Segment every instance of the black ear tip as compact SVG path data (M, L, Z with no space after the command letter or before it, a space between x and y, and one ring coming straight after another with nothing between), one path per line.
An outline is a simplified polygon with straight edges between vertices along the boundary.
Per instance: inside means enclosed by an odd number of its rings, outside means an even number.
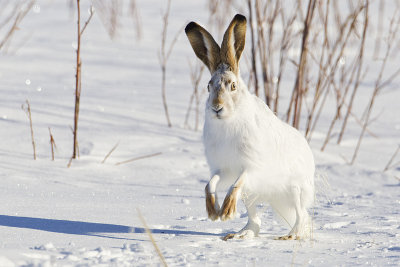
M240 22L246 22L247 21L245 16L244 16L240 14L236 14L234 18L234 20L236 20Z
M197 27L197 23L193 22L190 22L185 28L185 32L187 33L191 31L193 28Z

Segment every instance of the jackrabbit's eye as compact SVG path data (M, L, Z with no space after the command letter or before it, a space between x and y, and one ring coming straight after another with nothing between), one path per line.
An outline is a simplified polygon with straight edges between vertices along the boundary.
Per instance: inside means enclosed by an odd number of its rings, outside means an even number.
M231 87L231 91L235 91L236 90L236 86L235 82L232 82Z

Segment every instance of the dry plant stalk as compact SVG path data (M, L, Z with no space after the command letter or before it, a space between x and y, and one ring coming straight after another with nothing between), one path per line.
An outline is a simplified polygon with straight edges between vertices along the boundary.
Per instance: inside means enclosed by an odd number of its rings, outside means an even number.
M400 145L399 144L396 150L393 154L389 161L388 162L383 170L383 172L385 172L391 168L398 165L400 163L393 164L392 166L392 163L397 155L400 149Z
M372 111L376 98L384 87L391 83L400 73L400 68L393 72L389 77L382 81L385 68L389 57L392 51L393 45L395 42L397 34L400 28L400 21L399 10L397 9L394 13L391 19L389 28L388 32L388 36L386 40L386 51L380 70L378 77L375 83L375 86L371 97L366 109L365 113L365 118L364 122L357 144L350 164L353 164L358 154L359 149L361 145L363 137L370 122L370 118Z
M155 153L147 155L137 157L124 161L116 163L115 165L119 165L123 164L128 163L142 159L148 158L160 155L163 153L161 152L157 152L159 153Z
M316 0L309 0L306 17L304 21L304 26L302 38L301 51L298 67L298 70L296 80L291 99L287 116L289 120L291 111L292 105L294 109L292 124L295 128L299 129L300 116L302 108L302 103L304 95L306 91L306 78L307 59L308 43L309 33L311 30L311 24L316 4Z
M227 21L230 16L231 9L232 3L235 1L231 0L226 0L222 1L218 0L209 0L208 3L208 7L210 14L208 21L208 23L210 26L210 31L215 24L218 32L216 36L221 37L225 29ZM222 38L217 38L220 39Z
M56 160L55 159L54 152L55 149L57 149L55 141L53 135L52 135L50 127L48 127L50 139L51 151L52 161Z
M265 3L265 5L261 7L260 0L256 0L255 3L256 17L258 32L258 49L262 75L263 81L263 85L265 97L265 101L267 105L271 107L272 97L272 93L271 82L273 74L273 61L271 57L273 52L272 49L272 45L274 37L274 27L275 23L278 13L279 1L277 1L273 9L271 3L271 9L268 9L270 3ZM264 29L264 24L268 25L267 29ZM263 32L266 30L266 34ZM256 73L253 75L256 76Z
M163 266L167 267L167 265L166 261L157 244L152 234L150 229L147 224L140 210L137 207L137 210L138 216L142 223L145 229L145 230L149 237L160 259L163 264Z
M116 36L118 27L119 25L119 20L118 20L121 15L121 11L120 2L119 0L96 0L98 1L93 1L93 4L100 18L103 25L106 29L111 39L112 39Z
M141 39L142 35L142 25L139 10L138 6L137 8L136 0L131 0L130 3L130 8L129 8L131 16L133 17L134 22L136 30L136 37L137 39Z
M170 11L171 0L168 0L166 12L164 13L163 20L163 28L161 42L161 46L159 56L159 61L161 68L162 72L161 89L163 105L166 118L168 127L172 127L172 126L168 110L166 95L166 79L167 63L170 56L173 48L177 40L179 35L182 30L179 30L170 44L168 50L166 50L166 44L168 24L169 17Z
M346 70L343 66L340 79L341 84L337 86L333 77L329 77L328 81L330 86L334 87L337 97L337 104L335 116L332 120L321 149L322 152L328 143L335 124L340 118L341 109L345 104L345 100L351 84L354 84L353 91L344 121L341 133L339 135L339 140L341 140L348 117L352 114L351 112L356 93L362 78L364 50L368 25L368 17L369 19L368 8L369 4L367 0L366 6L360 5L357 10L348 17L342 25L339 21L340 28L340 32L349 25L339 52L338 56L330 68L334 71L333 74L336 72L338 64L343 56L343 52L347 45L350 36L356 29L355 25L357 21L358 17L362 10L364 10L364 17L363 30L360 45L359 53L353 63L354 64L348 64L350 69ZM333 59L329 56L329 60ZM314 128L316 122L314 120ZM355 81L353 81L355 77Z
M78 153L77 136L78 127L79 111L80 104L81 86L81 66L82 64L80 56L81 42L81 38L86 28L93 16L94 12L92 6L90 9L90 13L89 17L82 28L81 27L80 3L80 0L77 0L76 5L77 3L77 40L76 59L75 92L75 106L74 117L73 140L73 153L71 159L76 159ZM72 161L72 160L68 163L68 168Z
M374 59L378 59L378 54L379 56L380 51L382 36L383 29L382 28L383 17L384 13L385 5L385 1L379 1L379 13L377 23L377 32L376 30L377 35L375 39L374 54Z
M119 144L119 142L117 142L113 148L109 151L101 163L104 164L105 162L108 158L118 146Z
M349 116L352 110L353 105L356 93L359 86L361 73L362 69L363 59L364 46L365 42L366 30L368 23L368 11L369 1L367 1L365 11L365 24L363 32L363 36L358 60L357 65L357 75L353 90L344 120L342 126L337 142L339 145L343 137L344 133L344 132L346 128Z
M358 37L357 28L356 26L359 22L359 16L366 7L360 1L357 6L350 9L348 14L341 18L346 12L338 8L336 0L332 2L327 1L324 6L319 4L318 8L319 20L321 21L322 33L322 44L315 41L318 39L318 33L314 34L314 42L311 43L317 49L310 48L308 54L318 69L318 74L314 88L314 94L312 104L307 116L306 129L305 134L309 142L319 119L329 94L332 89L336 97L336 107L335 114L328 132L326 140L329 140L334 124L341 116L341 110L345 103L345 99L352 84L357 88L360 80L362 79L362 64L359 62L362 61L365 38L359 38L360 42L360 53L353 59L345 53L351 41L357 41L352 36ZM356 70L359 74L354 82ZM330 9L331 2L333 6L333 10ZM332 19L330 14L334 14ZM366 23L363 27L367 27ZM334 23L331 22L334 18ZM321 149L323 150L326 145Z
M294 30L294 22L298 19L301 8L299 7L300 3L296 2L296 6L289 15L289 16L285 13L287 9L282 7L281 1L266 1L263 5L261 0L256 0L255 4L258 40L258 44L257 44L261 69L266 104L277 114L278 112L279 98L281 82L285 70L286 64L289 59L288 52L299 33ZM275 72L275 68L274 60L279 51L279 60L277 73ZM278 32L275 29L280 22L282 30Z
M305 125L305 135L309 142L323 112L334 103L334 113L326 131L321 150L325 149L334 134L335 128L341 123L338 133L338 144L342 139L350 117L354 117L356 122L361 126L361 134L351 163L354 161L363 137L366 132L374 136L368 128L372 121L370 117L375 100L381 90L400 75L400 68L392 71L391 75L383 75L387 58L394 58L400 46L398 40L394 38L400 23L398 9L393 15L389 32L392 47L386 49L394 52L384 58L380 73L376 78L374 91L362 118L357 118L353 112L353 108L356 104L358 89L367 76L368 68L366 64L367 56L371 56L371 60L376 60L378 55L384 48L383 43L388 41L384 37L374 40L367 34L372 14L376 14L377 20L378 37L385 35L380 29L384 29L385 19L384 1L379 2L379 13L369 13L369 0L349 2L347 6L334 1L317 1L313 0L303 1L293 1L294 12L290 13L287 3L282 1L262 0L247 0L246 5L248 10L250 26L254 20L256 27L251 40L256 42L256 53L252 46L251 53L252 57L257 54L256 68L250 55L248 63L251 73L249 81L257 82L254 77L258 77L256 73L261 72L266 104L278 115L279 101L279 87L284 73L285 63L288 61L293 63L297 70L297 74L286 115L286 120L291 122L294 127L299 128L301 114L307 111ZM210 16L217 25L217 17L225 15L221 7L223 2L209 0ZM291 57L292 49L297 44L301 45L300 56L296 63ZM374 54L368 55L365 49L370 43L374 49ZM298 23L303 22L303 29L295 30ZM257 70L258 64L261 68Z
M259 96L258 77L256 59L255 37L255 35L253 27L253 17L252 4L252 0L248 0L247 3L248 3L249 15L249 24L251 36L251 57L252 73L254 81L254 89L255 95Z
M33 157L35 161L36 159L36 146L34 138L34 134L32 122L31 110L30 103L27 99L26 102L27 107L25 109L25 107L23 104L21 107L25 112L28 119L29 119L30 127L31 137L33 149Z
M199 109L200 103L199 86L202 76L204 69L204 65L202 64L197 63L195 67L193 67L189 60L190 74L191 81L193 88L193 92L191 96L189 101L189 105L186 113L184 125L185 127L190 128L189 123L190 112L192 109L193 100L195 103L195 108L194 106L195 114L195 123L194 130L198 132L199 126L199 117L200 117L199 113L200 113Z
M0 42L0 50L2 49L4 45L8 43L11 39L16 30L19 28L19 25L23 19L32 8L36 0L32 0L25 4L24 5L24 1L18 1L12 9L12 10L5 19L1 22L0 23L0 29L1 29L6 26L9 22L13 20L13 23ZM4 4L2 4L1 9L4 9L3 10L7 8L8 3Z

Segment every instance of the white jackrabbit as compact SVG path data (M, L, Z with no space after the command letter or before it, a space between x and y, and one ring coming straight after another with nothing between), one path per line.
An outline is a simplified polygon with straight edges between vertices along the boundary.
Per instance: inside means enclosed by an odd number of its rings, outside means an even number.
M246 26L246 18L238 14L233 19L225 33L220 48L208 31L193 21L185 27L186 34L195 53L209 69L212 77L208 85L209 95L206 105L203 139L207 161L210 168L211 178L205 189L206 195L206 208L210 219L215 220L219 218L224 221L233 217L236 211L237 199L241 197L246 207L248 215L248 223L242 230L235 234L229 234L223 239L238 238L250 238L259 234L261 221L257 215L256 206L261 203L269 203L277 214L285 220L292 228L289 234L278 239L298 239L306 236L310 221L307 209L312 205L314 197L314 174L315 166L313 156L308 144L305 139L297 130L278 119L262 100L254 95L250 94L239 73L239 61L245 44ZM224 185L231 186L220 208L217 197L217 189Z

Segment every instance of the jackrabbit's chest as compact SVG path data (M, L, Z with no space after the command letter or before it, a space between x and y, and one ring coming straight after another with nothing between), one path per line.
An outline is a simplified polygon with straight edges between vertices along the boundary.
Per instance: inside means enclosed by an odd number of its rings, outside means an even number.
M253 154L256 153L257 149L254 145L254 142L251 142L251 137L240 132L236 133L232 132L224 134L221 130L218 134L204 136L204 142L206 158L208 163L212 169L225 169L241 171L252 161L251 159Z

